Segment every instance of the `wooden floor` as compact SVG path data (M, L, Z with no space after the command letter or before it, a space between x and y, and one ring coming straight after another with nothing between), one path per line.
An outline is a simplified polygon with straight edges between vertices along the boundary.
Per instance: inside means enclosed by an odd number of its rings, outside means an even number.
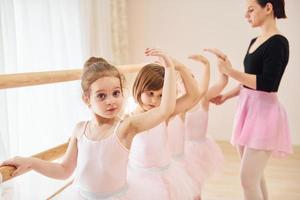
M275 158L271 158L266 169L265 173L269 194L269 200L300 200L300 147L294 147L294 154L285 158L281 159ZM240 185L239 175L239 171L240 163L239 158L234 147L227 142L218 142L224 153L225 161L224 168L221 174L214 177L209 180L205 186L201 197L205 200L242 200L243 198L242 189Z

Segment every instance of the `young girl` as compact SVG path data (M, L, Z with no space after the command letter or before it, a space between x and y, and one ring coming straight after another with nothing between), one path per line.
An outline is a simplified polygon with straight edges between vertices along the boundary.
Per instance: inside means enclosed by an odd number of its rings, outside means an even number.
M172 158L175 164L179 165L190 177L194 178L194 174L190 174L186 164L186 157L184 153L185 131L184 116L181 114L173 117L169 120L167 128L168 132L168 139ZM203 74L201 80L201 87L199 87L200 94L199 100L203 97L207 90L207 86L209 81L210 68L206 58L200 55L193 55L189 57L189 58L194 60L203 64ZM186 69L183 64L173 59L173 64L174 62L175 68L179 71ZM201 187L197 186L197 194L194 199L200 199ZM181 82L177 82L179 83L177 92L179 89L181 85L182 86ZM182 95L183 91L179 91L180 93L177 95ZM187 92L187 89L183 88L181 89ZM192 106L186 109L191 109L194 105L191 105ZM197 183L194 185L198 185Z
M226 100L235 96L239 95L238 108L235 115L234 130L231 142L236 145L241 158L241 182L244 192L244 198L248 200L255 200L268 199L268 195L266 185L264 178L264 170L267 164L271 154L282 156L292 153L292 149L287 117L285 110L277 98L277 92L283 75L289 59L289 43L286 37L281 34L276 25L277 19L286 18L284 0L247 0L247 10L245 16L252 27L257 27L261 28L261 35L251 41L244 59L244 68L245 72L241 72L233 68L226 55L215 49L208 49L218 57L219 67L220 71L238 81L240 85L226 94L215 99L216 104L221 104Z
M171 155L168 144L167 124L167 120L135 137L132 143L129 159L128 178L129 183L137 185L142 185L146 188L153 188L157 191L150 196L143 197L143 199L158 199L162 200L171 199L180 200L193 199L197 193L195 185L192 178L189 175L176 165L171 162ZM151 111L161 104L161 95L163 87L164 73L163 67L157 64L148 64L138 74L133 86L133 95L138 105L138 107L134 113L142 113ZM181 66L180 72L184 83L187 90L186 94L177 100L175 110L171 115L174 116L185 111L196 103L199 95L201 95L198 89L197 84L188 70ZM144 181L145 179L153 181L151 185L145 185ZM148 193L144 190L141 190L141 193Z
M61 194L60 199L104 199L108 200L123 199L140 199L135 192L134 186L128 187L126 179L127 165L130 146L133 138L136 134L151 128L155 126L168 118L173 111L175 106L175 80L174 67L172 61L163 52L152 49L147 49L145 53L149 56L157 56L162 58L165 62L165 78L161 104L149 111L137 114L122 120L117 116L120 110L123 102L122 83L121 75L117 69L102 59L97 62L89 61L93 64L86 64L82 75L81 84L83 91L83 99L91 111L92 119L86 122L81 122L76 125L73 135L70 140L69 145L61 163L53 163L33 158L16 157L3 163L2 165L12 165L17 168L13 175L18 175L29 169L32 169L48 177L59 179L66 179L72 174L75 168L77 168L74 184ZM150 193L152 188L147 188Z
M201 190L203 187L205 180L210 176L217 171L222 164L223 160L223 156L221 151L217 144L207 135L208 115L209 105L209 101L220 93L226 85L228 80L227 76L220 74L219 77L218 82L211 87L207 90L209 84L201 82L199 86L207 91L204 96L196 107L189 111L185 115L185 129L186 133L185 152L187 167L189 172L196 180L198 184L198 188ZM208 61L206 60L207 65L209 65Z

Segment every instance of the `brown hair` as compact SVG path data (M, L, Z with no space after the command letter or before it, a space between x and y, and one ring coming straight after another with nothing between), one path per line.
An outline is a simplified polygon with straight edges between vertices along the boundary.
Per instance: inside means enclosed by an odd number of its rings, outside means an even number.
M108 63L105 59L97 57L91 57L85 62L81 78L81 85L83 92L84 95L88 94L91 84L100 78L110 76L118 78L120 80L120 84L122 93L123 93L123 84L124 78L116 67Z
M141 99L141 95L144 91L151 90L159 90L163 87L164 77L165 72L164 67L161 66L157 64L148 64L141 69L135 80L132 91L133 96L137 102L141 105L142 104Z

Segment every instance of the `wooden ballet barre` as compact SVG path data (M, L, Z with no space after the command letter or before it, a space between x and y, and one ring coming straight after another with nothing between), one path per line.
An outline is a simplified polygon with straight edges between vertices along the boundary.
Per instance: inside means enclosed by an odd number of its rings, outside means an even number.
M39 153L32 156L33 157L48 161L52 161L57 159L64 155L68 146L68 143L64 143L55 147ZM0 167L0 184L3 182L4 182L13 178L15 178L10 175L17 169L15 167L11 166L2 166L4 167ZM25 172L24 173L31 171L29 170ZM2 179L2 182L1 181Z
M67 182L64 186L59 189L53 194L49 197L48 196L47 200L50 200L58 195L62 192L68 187L71 185L72 185L72 184L74 180L70 180L72 181Z
M8 74L0 74L0 89L21 87L52 83L61 82L71 81L80 79L81 73L81 69L76 69L74 70L63 70L57 71L35 72L24 73Z
M82 71L82 69L74 69L70 70L60 70L56 71L34 72L23 73L7 74L0 74L0 89L12 88L30 86L36 85L53 83L60 82L64 82L78 80L80 79ZM121 65L117 66L117 67L121 73L132 73L137 71L142 68L145 64L131 64L129 65Z

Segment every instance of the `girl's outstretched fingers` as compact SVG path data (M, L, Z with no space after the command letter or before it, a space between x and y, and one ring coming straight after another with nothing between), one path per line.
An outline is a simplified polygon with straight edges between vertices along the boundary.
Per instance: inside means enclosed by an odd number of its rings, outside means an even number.
M162 60L165 64L161 66L167 67L167 68L172 66L172 67L174 66L171 59L165 52L166 51L164 51L160 49L153 48L149 49L146 49L145 54L147 56L156 56Z
M209 52L213 54L219 58L223 59L221 60L226 60L227 58L227 57L223 52L218 49L214 48L206 48L203 50Z
M210 63L209 62L208 59L200 54L196 54L188 56L189 59L193 59L192 60L201 62L206 65Z

